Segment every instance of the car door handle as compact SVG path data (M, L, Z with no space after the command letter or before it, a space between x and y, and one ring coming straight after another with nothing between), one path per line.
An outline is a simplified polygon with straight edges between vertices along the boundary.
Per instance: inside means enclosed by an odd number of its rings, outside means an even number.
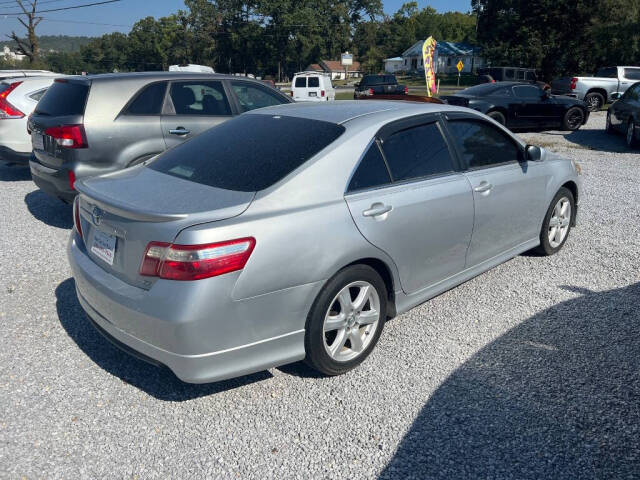
M176 127L178 128L169 130L169 133L174 135L178 135L181 136L186 135L190 133L190 131L185 129L184 127Z
M364 217L374 217L382 215L387 213L392 210L392 206L388 205L385 205L381 203L373 203L369 209L363 211L362 213Z
M478 186L474 187L474 191L480 193L488 192L492 189L493 185L485 181L482 181Z

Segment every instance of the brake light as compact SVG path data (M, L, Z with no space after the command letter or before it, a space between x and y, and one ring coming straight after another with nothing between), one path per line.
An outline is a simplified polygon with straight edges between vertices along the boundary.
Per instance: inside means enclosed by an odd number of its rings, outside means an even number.
M290 93L291 97L295 96L294 95L294 91L292 89Z
M404 88L404 94L407 95L408 93L408 88L406 85Z
M578 78L574 77L572 78L571 79L570 88L571 90L575 90L576 89L576 85L578 81Z
M371 87L368 91L368 95L374 95L374 92L372 88Z
M321 90L321 97L324 97L325 95L325 90Z
M66 148L88 148L84 127L81 125L65 125L47 128L44 133L49 136L55 139L56 143L60 146Z
M14 82L9 85L9 87L0 93L0 119L16 119L24 117L24 113L11 104L7 99L8 95L23 82Z
M82 231L80 218L79 209L79 200L77 196L73 203L74 225L76 230L80 236L81 237L83 236Z
M75 190L75 183L76 179L75 174L72 170L69 170L68 173L68 179L71 190Z
M160 242L149 242L140 269L140 274L146 276L154 276L165 279L185 281L202 279L220 275L243 269L247 262L255 246L256 242L253 237L248 237L222 242L198 245L179 245Z

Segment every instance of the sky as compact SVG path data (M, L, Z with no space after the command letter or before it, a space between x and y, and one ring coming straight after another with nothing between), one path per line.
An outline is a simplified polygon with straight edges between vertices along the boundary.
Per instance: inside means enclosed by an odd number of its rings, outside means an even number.
M148 16L160 17L168 15L184 7L183 0L123 0L116 3L71 10L47 13L43 14L44 19L36 29L38 35L75 35L98 36L108 32L119 31L128 32L132 24L139 19ZM9 0L0 0L0 44L13 29L21 35L25 30L14 17L9 17L2 15L19 11L18 7ZM455 10L466 12L470 9L470 0L441 0L425 1L417 1L420 8L431 6L441 12ZM58 8L95 2L100 0L39 0L38 10ZM385 12L390 13L396 12L406 0L383 0Z

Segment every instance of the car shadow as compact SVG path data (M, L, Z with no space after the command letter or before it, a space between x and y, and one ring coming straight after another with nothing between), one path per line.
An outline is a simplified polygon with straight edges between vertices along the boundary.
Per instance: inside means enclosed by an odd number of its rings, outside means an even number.
M133 357L117 348L106 339L92 326L77 299L74 280L70 278L60 284L55 290L57 313L61 324L69 336L87 356L101 368L110 374L160 400L167 401L184 401L233 389L271 378L272 374L267 371L260 372L225 381L206 384L190 384L182 382L168 368L155 366Z
M623 134L609 134L603 129L581 129L564 134L565 139L569 142L586 149L598 151L618 153L631 153L634 152L627 147Z
M73 219L72 206L49 196L40 190L36 190L27 194L24 200L30 213L37 219L47 224L58 228L69 229L73 228Z
M0 164L0 181L12 182L15 181L26 181L31 180L31 175L29 167L14 165L12 166L8 166L4 164Z
M446 379L428 401L401 442L394 456L379 477L385 479L515 478L519 479L566 478L637 478L640 471L640 297L640 282L627 287L601 292L565 287L579 296L538 313L482 349Z

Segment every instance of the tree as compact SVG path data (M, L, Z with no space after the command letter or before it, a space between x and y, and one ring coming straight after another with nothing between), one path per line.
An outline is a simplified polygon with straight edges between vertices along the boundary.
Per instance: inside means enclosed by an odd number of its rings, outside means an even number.
M30 0L29 5L25 6L22 0L16 0L16 2L22 10L27 18L26 23L22 18L18 17L18 21L27 29L27 35L26 39L20 38L14 31L7 37L12 39L17 45L18 53L26 55L30 63L37 61L39 54L39 50L38 37L36 36L35 29L38 24L42 21L43 17L37 16L36 11L37 0Z

